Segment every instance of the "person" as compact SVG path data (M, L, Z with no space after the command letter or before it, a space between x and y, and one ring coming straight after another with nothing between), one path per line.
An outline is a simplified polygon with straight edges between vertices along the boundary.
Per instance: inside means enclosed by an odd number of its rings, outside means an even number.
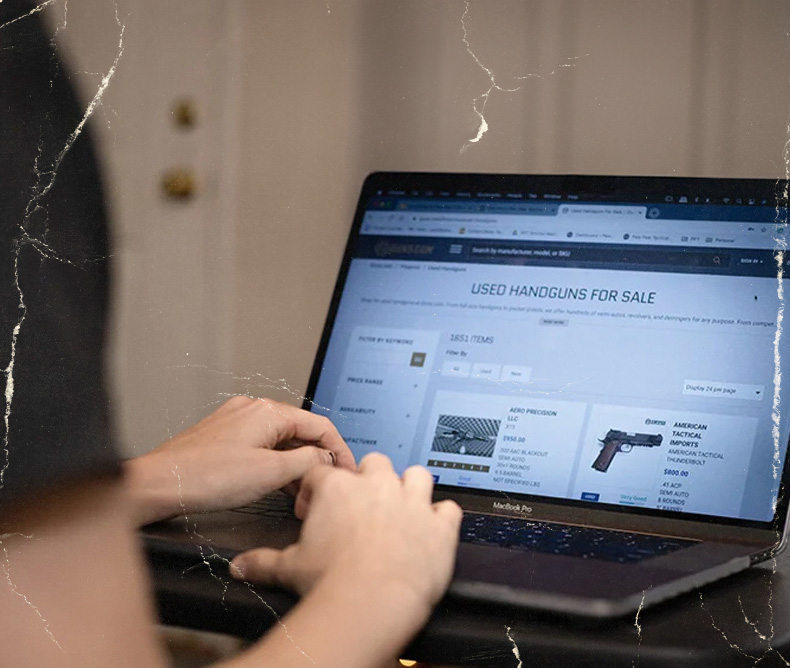
M164 666L165 658L153 635L154 613L135 529L141 524L178 515L242 505L283 486L296 492L295 511L304 521L300 541L282 551L258 549L239 555L230 566L233 577L290 587L302 595L300 603L258 643L226 664L237 668L262 665L315 666L378 666L393 659L422 625L449 582L462 513L454 502L431 503L432 478L424 468L409 468L400 478L383 455L370 455L357 463L328 419L267 399L235 397L190 429L139 458L121 464L112 441L102 356L108 288L107 237L99 175L88 130L75 135L83 114L38 19L37 6L28 0L4 0L0 5L0 167L5 182L0 202L0 359L5 379L0 471L0 663L13 666L84 667Z
M165 661L151 635L154 621L133 526L173 515L241 505L267 492L300 480L295 509L304 522L299 542L283 550L253 549L234 558L230 571L235 578L288 587L303 595L300 603L258 643L226 664L235 668L260 665L315 666L379 666L395 658L424 623L450 581L462 512L453 501L432 502L433 479L424 467L411 467L399 478L385 455L368 454L355 469L352 455L329 420L294 407L268 400L234 397L201 422L146 455L125 464L126 476L88 476L32 496L3 511L0 523L0 579L5 581L0 600L1 633L4 662L16 666L162 666Z

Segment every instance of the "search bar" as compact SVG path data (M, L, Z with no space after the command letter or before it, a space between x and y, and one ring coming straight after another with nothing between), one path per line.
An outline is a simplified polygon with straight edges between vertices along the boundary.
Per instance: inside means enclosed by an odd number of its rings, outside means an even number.
M606 265L671 266L712 269L728 269L731 265L732 259L729 253L698 251L670 251L633 249L561 248L529 247L517 244L487 243L479 243L468 246L469 257L502 259L510 258L514 261L553 261L588 265L597 264Z

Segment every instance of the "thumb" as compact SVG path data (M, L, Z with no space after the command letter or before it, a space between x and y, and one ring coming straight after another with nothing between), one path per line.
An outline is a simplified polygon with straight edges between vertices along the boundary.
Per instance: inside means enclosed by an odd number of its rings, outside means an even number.
M230 575L235 579L269 585L287 586L282 577L283 550L268 548L258 548L238 554L229 564Z
M276 457L277 470L281 480L277 486L278 488L303 477L308 470L318 465L326 465L333 466L336 460L334 453L321 447L304 445L293 449L280 451L268 451Z

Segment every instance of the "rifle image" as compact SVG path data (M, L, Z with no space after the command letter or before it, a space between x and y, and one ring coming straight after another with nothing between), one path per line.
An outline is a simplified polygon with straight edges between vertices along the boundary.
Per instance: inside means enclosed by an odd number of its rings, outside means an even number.
M436 438L453 438L449 445L451 447L461 444L466 441L479 441L487 443L493 440L493 437L478 434L474 432L470 431L452 428L441 424L437 426ZM462 444L458 447L466 449ZM465 454L462 450L461 454Z
M500 420L440 414L431 448L433 451L483 457L492 457L500 424Z
M603 473L607 472L615 455L619 452L630 452L634 446L645 447L656 447L661 445L663 438L661 434L629 433L617 430L611 429L604 438L598 440L604 447L593 463L592 468Z

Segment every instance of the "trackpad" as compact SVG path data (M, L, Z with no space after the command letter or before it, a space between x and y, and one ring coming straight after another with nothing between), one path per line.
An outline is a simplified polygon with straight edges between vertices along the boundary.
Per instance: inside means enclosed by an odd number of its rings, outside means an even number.
M463 543L459 547L454 579L463 581L482 582L511 587L518 589L597 598L617 598L674 579L678 576L664 569L648 567L644 565L622 564L604 561Z

